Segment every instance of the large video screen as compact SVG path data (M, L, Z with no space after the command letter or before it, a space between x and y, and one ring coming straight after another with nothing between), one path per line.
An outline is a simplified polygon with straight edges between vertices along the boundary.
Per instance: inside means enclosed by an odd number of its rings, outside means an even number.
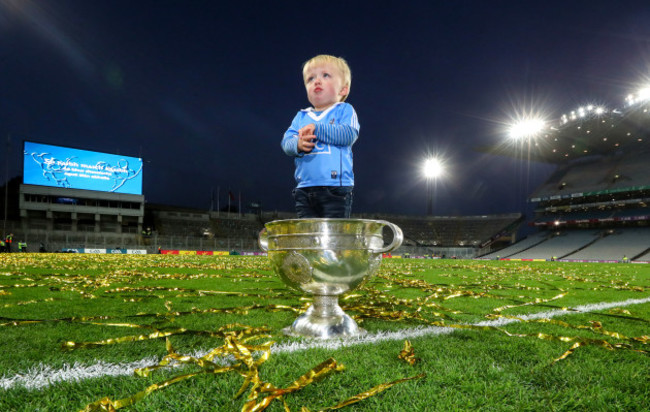
M142 175L143 161L139 158L96 152L24 141L23 183L27 184L57 187L142 195Z

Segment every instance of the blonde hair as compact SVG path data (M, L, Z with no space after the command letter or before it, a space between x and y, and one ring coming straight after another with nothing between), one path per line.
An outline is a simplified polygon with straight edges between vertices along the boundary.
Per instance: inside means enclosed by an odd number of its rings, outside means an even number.
M319 64L332 64L339 70L342 75L343 79L343 86L347 86L349 92L340 100L343 101L349 96L351 85L351 71L347 62L343 58L330 55L319 55L310 59L303 64L303 81L306 81L306 72L312 67Z

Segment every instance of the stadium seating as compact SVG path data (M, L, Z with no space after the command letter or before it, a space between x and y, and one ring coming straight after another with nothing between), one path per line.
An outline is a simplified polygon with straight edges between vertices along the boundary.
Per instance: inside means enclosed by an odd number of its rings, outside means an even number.
M428 247L469 247L478 249L488 243L500 234L512 236L516 230L522 218L520 214L469 216L440 216L428 217L393 215L360 215L356 217L388 220L400 226L404 234L406 244Z
M647 133L646 115L642 119L638 119L624 127L594 129L594 123L586 126L597 135L596 141L588 141L594 150L584 150L584 155L566 150L572 155L569 159L561 161L556 158L557 170L528 197L535 206L535 216L529 224L541 229L539 236L548 236L549 238L532 247L523 242L487 256L499 255L516 259L548 259L555 257L565 260L587 261L619 261L625 256L627 260L641 260L649 258L650 232L648 225L650 218L650 163L650 146L638 132ZM583 144L589 139L572 127L557 130L556 140L568 142L567 149ZM521 251L509 254L517 248Z
M600 232L596 230L576 230L572 231L561 232L538 244L523 251L507 256L511 259L544 259L561 258L597 240Z
M609 156L587 158L561 167L542 185L529 197L534 198L547 198L560 197L564 195L588 193L592 192L615 191L628 188L636 188L650 185L650 174L648 174L648 159L650 155L647 150L642 149Z
M496 251L483 256L481 258L486 259L507 258L518 253L520 253L542 242L547 239L551 235L547 232L539 232L529 236L514 244L505 248Z
M650 250L647 251L647 252L635 258L635 261L639 262L643 262L650 263Z
M635 258L650 248L650 228L625 228L608 233L596 242L581 250L566 256L565 258L571 260L620 260L625 256L630 259Z

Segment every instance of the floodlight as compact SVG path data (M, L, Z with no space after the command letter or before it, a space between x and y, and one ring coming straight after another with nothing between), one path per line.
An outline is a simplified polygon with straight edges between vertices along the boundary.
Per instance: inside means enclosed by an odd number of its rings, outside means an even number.
M629 105L632 105L650 100L650 86L645 86L647 87L642 88L635 94L630 94L626 99Z
M510 137L515 140L534 137L542 131L545 125L544 121L540 119L526 119L512 125L510 129Z
M433 158L429 158L425 160L423 167L424 176L429 179L432 178L434 179L440 176L443 172L443 166L440 160L434 157Z
M650 98L650 87L645 87L637 92L637 101L642 101L649 100Z

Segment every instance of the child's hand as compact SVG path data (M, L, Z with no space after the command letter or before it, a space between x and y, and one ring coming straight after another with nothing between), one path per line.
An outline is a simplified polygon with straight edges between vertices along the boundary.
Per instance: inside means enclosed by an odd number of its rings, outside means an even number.
M314 135L315 129L315 124L309 124L299 129L299 136L301 136Z
M316 137L312 135L308 135L306 136L299 136L298 138L297 149L298 147L298 152L301 152L308 153L312 151L315 145L314 138Z
M299 129L298 151L308 153L312 151L315 145L316 136L314 135L315 129L315 124L309 124Z

